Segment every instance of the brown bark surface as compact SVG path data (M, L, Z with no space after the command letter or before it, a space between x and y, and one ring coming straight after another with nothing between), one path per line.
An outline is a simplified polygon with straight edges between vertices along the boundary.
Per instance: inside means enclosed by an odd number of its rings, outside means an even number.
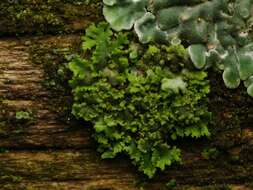
M224 88L221 80L215 76L210 76L210 81L212 88L212 93L210 97L210 109L213 113L213 122L210 127L214 135L209 139L201 139L193 142L189 140L178 142L178 146L183 149L183 165L169 167L165 172L159 174L152 180L146 180L137 170L126 157L120 156L112 160L101 160L99 155L96 151L96 144L92 138L92 128L87 124L72 119L68 120L66 116L62 115L65 107L62 103L71 104L69 93L58 88L49 88L44 84L48 82L50 68L46 68L48 60L52 65L60 63L59 54L55 55L52 50L58 50L71 49L78 45L80 35L64 35L33 37L12 37L0 39L0 152L0 190L106 190L168 189L165 184L172 179L176 180L178 189L224 189L229 186L235 190L248 190L253 189L253 100L243 93L241 89L230 91ZM21 110L30 110L33 118L28 122L19 121L14 115ZM203 155L203 150L207 147L215 147L219 152L218 157L206 159ZM0 31L11 34L6 25Z

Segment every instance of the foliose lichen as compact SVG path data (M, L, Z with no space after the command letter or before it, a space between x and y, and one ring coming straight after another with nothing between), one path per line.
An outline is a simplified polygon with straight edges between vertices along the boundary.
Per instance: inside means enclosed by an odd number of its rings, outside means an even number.
M142 43L154 42L163 43L177 44L181 43L187 46L192 61L195 67L199 69L205 69L211 66L217 67L223 71L223 79L226 86L232 89L237 88L240 84L243 81L249 95L253 97L253 36L251 35L253 23L252 0L157 0L104 0L104 7L103 11L105 18L116 31L134 29L139 38Z

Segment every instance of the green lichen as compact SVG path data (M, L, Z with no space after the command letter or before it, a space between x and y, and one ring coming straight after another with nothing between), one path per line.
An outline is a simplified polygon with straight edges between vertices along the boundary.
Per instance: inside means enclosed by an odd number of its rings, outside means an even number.
M116 31L129 30L134 27L135 32L142 43L155 42L161 43L180 44L181 42L187 46L192 61L195 67L199 69L204 69L213 66L223 70L223 79L226 86L232 89L238 88L242 80L249 96L253 97L253 53L252 24L253 26L252 11L253 4L252 0L218 0L204 1L200 0L178 1L170 1L164 0L154 1L142 0L144 1L128 0L104 0L104 7L103 11L105 18Z

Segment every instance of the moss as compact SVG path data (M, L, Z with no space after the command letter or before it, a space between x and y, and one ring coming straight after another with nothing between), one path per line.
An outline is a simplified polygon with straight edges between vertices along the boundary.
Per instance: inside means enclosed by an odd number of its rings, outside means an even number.
M67 0L62 1L58 0L23 0L21 1L17 0L12 2L8 0L3 0L0 5L0 14L1 18L0 25L1 25L0 32L0 36L12 35L33 34L41 35L42 34L48 33L52 34L69 33L75 32L81 30L88 24L92 21L98 20L101 16L100 15L100 10L101 6L98 0L90 2L86 0L77 0L73 1Z

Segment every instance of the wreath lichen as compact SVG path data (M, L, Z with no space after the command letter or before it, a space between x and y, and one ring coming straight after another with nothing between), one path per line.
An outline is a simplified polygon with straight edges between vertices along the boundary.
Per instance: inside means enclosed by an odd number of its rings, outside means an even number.
M104 7L103 11L105 18L110 24L112 28L118 31L125 29L129 30L133 27L141 42L144 43L152 42L175 44L184 43L188 48L191 60L196 68L203 69L213 66L223 70L223 79L226 87L233 89L238 87L242 81L243 81L249 95L253 97L253 37L252 33L253 19L253 0L104 0Z

